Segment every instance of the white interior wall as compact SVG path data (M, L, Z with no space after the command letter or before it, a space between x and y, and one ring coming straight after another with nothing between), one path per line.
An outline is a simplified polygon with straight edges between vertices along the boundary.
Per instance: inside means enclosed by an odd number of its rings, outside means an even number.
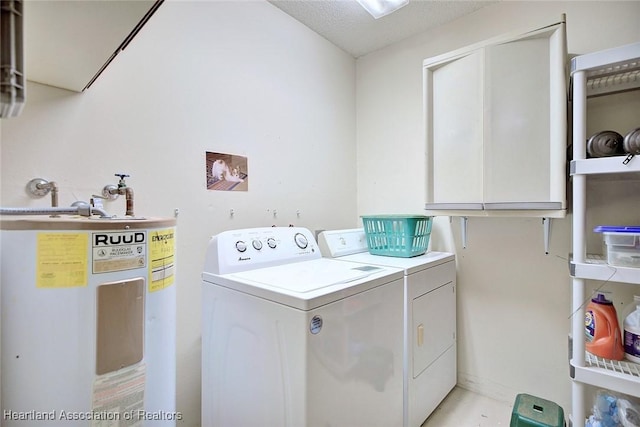
M571 219L553 220L549 255L544 254L541 218L469 218L468 248L462 249L458 219L436 218L431 242L432 248L455 252L457 256L458 304L458 360L459 384L466 388L512 403L517 393L526 392L555 401L570 412L570 383L567 353L567 336L570 329L570 285L567 256L570 251ZM357 59L358 215L387 212L422 214L425 200L425 145L422 110L422 60L505 33L536 28L556 21L566 12L569 53L587 53L640 40L637 18L640 14L640 2L562 2L520 1L495 4L453 22ZM589 220L625 224L638 223L637 207L638 184L627 183L613 192L606 190L603 183L590 184L595 196L588 204L598 213ZM629 104L637 116L640 106L640 97L634 92L635 99ZM620 299L629 298L629 286L620 290ZM598 235L589 239L596 244Z
M99 194L104 185L118 182L113 173L130 173L127 183L134 189L136 214L146 216L171 216L179 209L177 232L177 408L184 416L181 426L200 426L201 301L200 280L206 246L210 236L225 229L294 224L312 229L353 228L356 218L355 83L355 59L266 2L167 2L87 92L79 94L34 83L28 84L28 100L21 117L2 120L1 207L48 206L50 199L30 199L23 188L35 176L58 182L61 206ZM205 151L239 154L248 158L249 192L214 192L205 189ZM111 214L125 215L125 204L123 197L104 206Z

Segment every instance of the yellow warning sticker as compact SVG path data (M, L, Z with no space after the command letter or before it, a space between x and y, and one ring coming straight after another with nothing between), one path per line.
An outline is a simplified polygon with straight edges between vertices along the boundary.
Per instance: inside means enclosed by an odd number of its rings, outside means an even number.
M88 286L88 237L86 233L37 233L37 245L36 287L41 288L62 288Z
M149 231L149 278L149 292L154 292L171 286L174 282L175 276L175 229L163 229L165 230Z

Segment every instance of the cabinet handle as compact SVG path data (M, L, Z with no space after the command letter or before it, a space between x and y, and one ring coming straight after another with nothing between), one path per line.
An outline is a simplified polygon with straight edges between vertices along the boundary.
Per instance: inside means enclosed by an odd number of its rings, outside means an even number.
M424 326L423 324L419 324L417 328L417 344L418 346L422 346L424 343Z

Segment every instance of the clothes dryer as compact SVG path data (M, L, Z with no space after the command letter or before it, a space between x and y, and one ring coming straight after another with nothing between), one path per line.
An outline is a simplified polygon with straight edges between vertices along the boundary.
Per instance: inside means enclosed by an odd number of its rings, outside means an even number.
M224 426L382 426L401 426L403 421L403 270L387 267L366 265L323 258L310 230L295 227L269 228L226 231L214 236L208 245L202 283L202 423L203 427Z
M368 252L366 237L363 229L323 231L317 238L322 254L326 257L344 261L389 267L401 268L404 272L404 298L403 302L404 318L404 380L403 393L404 427L419 427L457 383L456 346L456 293L455 262L453 254L441 252L428 252L422 255L410 258L404 258L373 255Z

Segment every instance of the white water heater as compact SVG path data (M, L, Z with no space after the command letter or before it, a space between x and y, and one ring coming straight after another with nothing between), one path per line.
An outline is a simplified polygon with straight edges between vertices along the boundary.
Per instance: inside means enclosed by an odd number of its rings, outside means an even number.
M176 338L175 219L112 219L77 217L7 216L0 218L1 278L0 286L1 322L1 421L3 427L32 426L150 427L155 426L175 426L181 415L175 411L176 371L175 348Z

